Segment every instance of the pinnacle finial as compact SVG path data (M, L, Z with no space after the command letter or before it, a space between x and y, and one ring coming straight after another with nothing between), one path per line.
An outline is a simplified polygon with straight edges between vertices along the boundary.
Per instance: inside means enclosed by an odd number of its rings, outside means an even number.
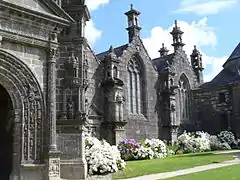
M161 49L157 52L160 52L160 56L162 57L167 55L169 51L168 50L165 46L163 42L162 44L162 48L159 48Z
M133 10L133 4L130 5L130 10Z
M111 45L109 49L109 52L113 52L113 46Z
M175 20L175 27L178 27L177 20Z

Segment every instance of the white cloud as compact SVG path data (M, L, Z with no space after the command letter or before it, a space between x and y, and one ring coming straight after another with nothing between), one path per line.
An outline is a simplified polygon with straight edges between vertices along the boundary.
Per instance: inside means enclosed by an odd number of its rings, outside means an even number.
M95 27L94 23L91 19L88 23L87 21L86 28L85 32L86 31L85 35L87 39L91 46L94 46L97 40L101 38L103 32ZM94 11L96 10L102 5L108 4L110 0L86 0L86 4L88 7L90 11Z
M174 12L196 13L194 14L201 15L207 15L218 14L220 11L231 8L239 2L239 0L182 0L180 4L180 7Z
M99 9L98 8L102 5L110 3L109 2L109 0L86 0L86 4L91 12L92 11Z
M212 57L205 54L201 51L201 47L214 47L217 43L217 38L213 28L207 25L207 20L209 20L205 17L198 21L194 21L190 23L183 21L178 21L178 24L184 33L183 36L183 41L186 45L185 44L184 49L189 57L192 52L194 45L197 45L198 49L199 49L203 56L203 65L207 68L204 73L204 80L207 81L211 80L222 68L222 65L226 59L226 57ZM165 29L161 27L154 27L151 32L151 36L142 40L147 49L152 59L160 56L158 52L163 42L167 48L171 51L173 51L173 47L171 46L172 42L172 35L168 32L172 31L172 29L174 25L171 25L169 28Z
M98 29L94 26L94 24L92 20L91 20L87 22L85 31L86 31L85 35L87 39L91 46L94 46L97 40L101 38L102 34L102 31Z

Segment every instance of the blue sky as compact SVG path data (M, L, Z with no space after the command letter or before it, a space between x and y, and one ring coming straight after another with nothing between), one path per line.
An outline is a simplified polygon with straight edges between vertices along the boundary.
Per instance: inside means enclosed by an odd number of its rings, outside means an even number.
M169 32L172 28L175 19L177 19L179 25L185 33L182 40L186 43L185 50L188 55L191 53L193 46L195 43L202 53L205 68L204 75L205 82L211 80L221 69L221 67L240 40L238 17L240 16L240 0L171 0L167 1L159 0L85 0L89 7L92 19L87 25L86 35L91 45L93 50L97 53L107 50L111 44L115 47L128 42L127 32L125 29L127 25L127 20L124 13L129 10L131 3L134 4L134 8L138 10L142 13L140 16L140 22L142 29L141 34L144 44L149 52L150 56L154 58L158 57L158 50L163 42L169 49L172 50L171 44L172 40Z

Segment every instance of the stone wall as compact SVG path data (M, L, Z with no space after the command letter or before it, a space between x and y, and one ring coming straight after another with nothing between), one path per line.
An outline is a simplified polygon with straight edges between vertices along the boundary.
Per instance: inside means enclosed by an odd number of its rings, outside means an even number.
M121 61L119 71L119 76L122 81L126 84L123 86L124 96L126 100L124 106L124 118L127 122L126 129L126 134L127 138L135 138L137 139L158 137L158 120L156 110L157 99L155 86L157 81L157 72L152 63L145 49L140 41L137 38L131 42L128 47L123 53L121 57ZM127 69L127 63L135 54L142 65L142 79L143 89L142 88L143 101L143 107L144 109L143 114L131 114L128 109L128 99L127 78L128 74Z
M197 79L196 76L188 59L187 55L183 52L179 51L181 52L177 52L173 59L173 65L172 65L174 68L176 73L173 79L175 85L179 85L179 81L182 75L183 76L187 79L187 80L189 84L189 90L197 87L200 85L197 83ZM180 119L181 116L180 111L179 96L179 92L180 91L176 90L177 92L176 96L176 100L177 106L176 104L177 121L180 122L181 127L180 131L186 128L191 128L192 125L194 120L192 116L192 111L191 113L192 108L191 105L191 101L188 103L190 103L189 108L190 106L189 119L182 121L184 120ZM191 92L190 94L190 100L191 98Z
M230 126L233 118L231 108L232 110L232 92L231 87L221 87L210 89L201 89L193 91L194 95L194 117L197 130L203 130L208 132L212 134L216 134L220 132L222 130L226 130L228 129L227 124L228 122ZM220 101L219 97L222 92L225 96L225 101L223 102ZM229 121L228 119L228 110L230 113Z
M29 67L37 79L41 87L42 88L46 90L47 80L47 69L46 58L47 58L46 54L46 50L42 48L39 48L22 44L19 44L7 41L3 41L1 47L5 50L21 60L22 61Z
M88 109L90 122L90 125L94 130L97 126L97 130L98 129L100 125L99 124L102 119L102 112L103 104L102 106L103 101L101 101L101 97L102 91L100 82L102 78L101 73L99 69L99 63L89 46L85 47L85 53L86 53L85 57L87 61L88 65L87 76L88 82L89 84L86 93L86 101L87 99L86 105ZM62 117L62 113L64 109L63 107L66 100L64 100L64 91L66 92L67 96L72 97L73 97L73 101L76 97L77 93L76 89L70 89L66 87L66 69L64 63L67 62L71 55L69 51L71 44L63 42L60 47L60 58L56 65L57 71L57 80L56 78L57 84L57 116L60 120ZM68 89L67 91L65 90Z
M239 84L235 84L237 85L233 85L232 90L232 114L231 129L236 135L239 139L240 137L240 110L239 112L240 108L240 100L239 102L240 96L240 88Z

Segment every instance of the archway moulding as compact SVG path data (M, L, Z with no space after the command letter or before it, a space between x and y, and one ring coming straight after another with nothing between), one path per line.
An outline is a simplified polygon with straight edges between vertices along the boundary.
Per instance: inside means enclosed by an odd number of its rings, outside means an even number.
M36 78L32 72L26 64L22 61L13 55L1 49L0 50L0 83L8 92L12 102L14 115L13 122L18 128L15 127L13 132L14 142L14 153L15 159L18 159L18 162L15 162L15 168L18 168L19 164L40 164L44 162L43 151L46 143L43 139L44 132L42 130L47 129L42 126L48 123L44 123L46 114L45 107L44 97L40 86Z

